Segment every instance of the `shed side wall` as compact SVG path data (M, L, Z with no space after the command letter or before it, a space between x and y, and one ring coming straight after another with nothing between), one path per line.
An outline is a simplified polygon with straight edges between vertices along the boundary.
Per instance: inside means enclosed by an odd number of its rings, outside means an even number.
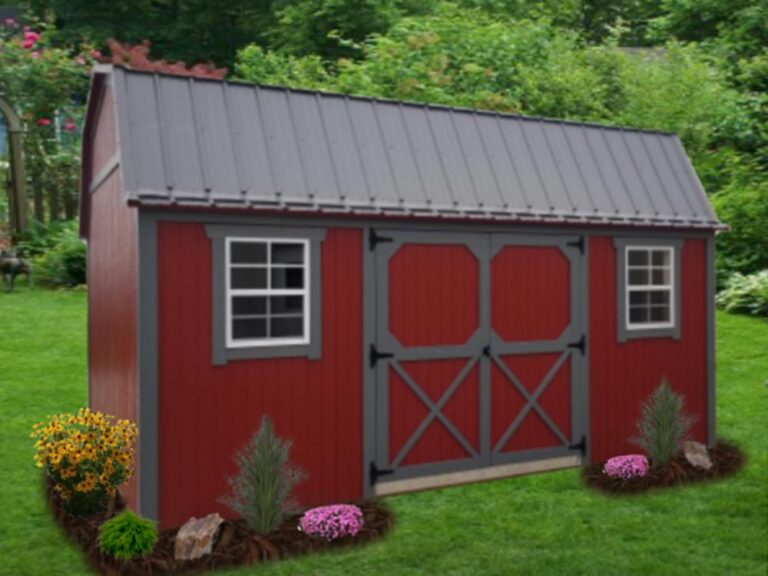
M696 417L691 436L699 442L707 442L708 349L707 344L707 259L706 238L686 239L681 250L681 336L679 340L668 338L633 339L623 343L617 341L616 249L611 236L593 236L589 243L590 295L589 299L590 425L591 461L600 461L619 454L641 451L628 440L636 434L636 425L642 403L665 376L675 391L684 395L686 411Z
M129 208L121 198L120 173L116 171L92 194L90 230L88 244L88 302L89 404L90 408L137 422L137 362L136 303L136 235L137 217L135 208ZM137 494L135 478L120 489L130 507L135 507Z
M211 365L211 244L201 223L160 222L157 233L158 258L159 368L159 518L162 526L181 525L191 514L199 517L215 511L231 516L232 512L217 501L226 490L226 476L237 472L232 457L256 430L263 415L271 416L278 435L294 441L290 460L308 472L308 478L297 487L297 497L302 506L361 498L362 444L362 368L361 364L362 304L362 235L359 229L329 229L322 247L322 359L291 358L230 361L226 366Z
M122 196L121 173L118 166L93 192L90 197L87 274L88 278L88 313L89 407L118 417L137 421L137 388L136 275L137 209L127 206ZM88 149L91 164L87 172L95 176L110 162L117 150L117 137L114 107L111 87L106 84L98 112L95 128L84 144ZM130 507L135 508L137 503L137 485L134 478L120 488Z

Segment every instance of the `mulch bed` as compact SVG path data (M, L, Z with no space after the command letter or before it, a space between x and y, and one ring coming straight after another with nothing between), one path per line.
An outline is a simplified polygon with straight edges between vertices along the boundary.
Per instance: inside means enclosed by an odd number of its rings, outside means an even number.
M709 455L713 465L709 470L695 467L689 463L682 453L678 454L666 468L656 468L652 467L644 477L625 480L610 477L603 472L603 463L589 465L583 471L583 479L587 486L607 493L618 494L628 494L644 492L654 489L671 487L691 483L712 480L729 476L734 474L742 468L746 459L744 453L735 445L726 441L720 440L715 446L709 449Z
M299 531L297 527L301 514L291 516L266 538L249 530L243 520L226 520L222 523L217 541L211 554L197 560L181 561L174 560L174 548L177 529L161 531L151 556L126 562L101 553L97 543L99 525L126 507L118 495L113 510L99 515L83 518L71 515L63 509L60 498L47 488L48 499L56 521L69 538L81 548L91 569L97 573L111 576L158 575L200 572L235 566L247 565L309 553L361 544L379 538L388 532L393 526L393 517L391 512L382 502L371 500L354 503L362 509L364 517L364 526L356 536L341 538L330 543Z

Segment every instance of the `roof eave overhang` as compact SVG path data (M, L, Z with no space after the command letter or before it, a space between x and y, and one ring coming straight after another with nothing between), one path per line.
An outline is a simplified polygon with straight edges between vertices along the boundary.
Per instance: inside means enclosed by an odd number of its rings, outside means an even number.
M342 220L368 219L410 221L414 222L501 223L532 225L541 224L572 227L577 226L604 229L688 230L717 232L730 230L729 226L716 221L684 219L679 220L658 218L619 218L611 216L585 217L557 214L541 214L522 212L484 211L444 211L428 208L402 208L383 206L376 209L355 209L348 206L309 206L302 204L279 203L274 201L252 204L236 200L224 205L219 202L214 203L204 198L168 203L159 192L156 196L143 190L138 199L135 194L129 194L128 204L142 209L175 212L190 212L216 214L247 214L265 216L292 216L312 218L338 218Z

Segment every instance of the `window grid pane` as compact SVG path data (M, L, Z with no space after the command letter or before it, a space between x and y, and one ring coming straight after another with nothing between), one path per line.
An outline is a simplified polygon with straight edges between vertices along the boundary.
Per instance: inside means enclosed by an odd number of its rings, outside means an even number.
M229 240L228 289L229 328L232 341L260 341L264 342L286 340L306 339L308 327L306 303L308 302L307 267L308 241L300 241L263 239L255 241ZM249 243L263 248L252 248Z

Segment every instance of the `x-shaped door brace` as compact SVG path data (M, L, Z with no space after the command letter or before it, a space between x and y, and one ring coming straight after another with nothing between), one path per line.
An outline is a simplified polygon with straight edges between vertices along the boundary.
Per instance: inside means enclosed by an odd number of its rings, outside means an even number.
M566 349L548 371L536 388L533 394L528 391L497 353L491 353L491 357L496 365L524 398L526 403L508 427L492 451L497 454L506 444L510 438L520 426L531 409L535 410L544 422L557 437L563 445L568 446L569 442L556 425L537 402L539 398L572 352Z
M426 418L421 422L400 450L395 460L390 464L394 467L399 467L404 459L436 417L451 434L473 458L478 458L478 453L455 426L441 411L464 380L469 374L477 362L479 357L472 357L468 361L446 390L442 394L437 403L433 402L407 372L394 360L390 364L395 371L406 384L427 407L430 411Z

